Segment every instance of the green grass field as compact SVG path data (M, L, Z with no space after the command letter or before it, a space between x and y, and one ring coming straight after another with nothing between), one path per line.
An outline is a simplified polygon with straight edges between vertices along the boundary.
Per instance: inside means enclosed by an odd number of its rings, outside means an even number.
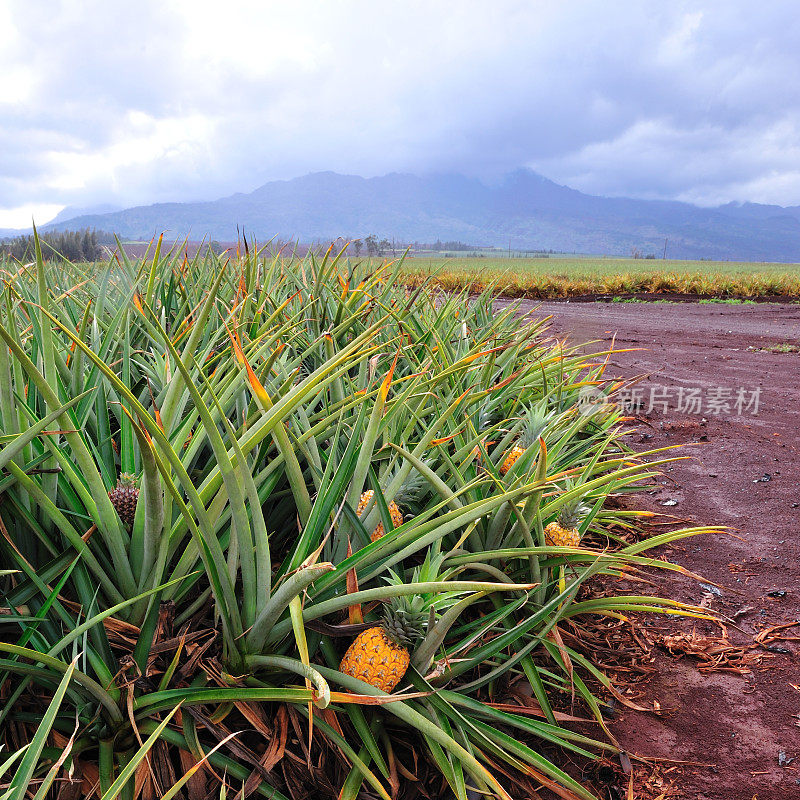
M428 278L444 288L468 287L477 291L494 284L508 295L549 298L599 294L671 293L701 296L780 297L800 295L800 264L659 260L575 256L540 258L482 258L466 257L436 258L407 258L402 275L409 284L415 285Z

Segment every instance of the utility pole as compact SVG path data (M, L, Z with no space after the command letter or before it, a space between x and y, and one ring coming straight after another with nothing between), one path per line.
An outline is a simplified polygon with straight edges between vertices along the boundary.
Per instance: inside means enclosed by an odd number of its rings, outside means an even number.
M508 257L510 260L511 256L511 241L509 238L508 251Z
M663 256L663 260L666 260L667 244L667 238L665 237L664 249Z

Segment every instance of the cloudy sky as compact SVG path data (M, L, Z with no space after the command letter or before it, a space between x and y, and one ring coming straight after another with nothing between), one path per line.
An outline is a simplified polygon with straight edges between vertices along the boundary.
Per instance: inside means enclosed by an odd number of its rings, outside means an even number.
M320 169L371 176L393 171L417 172L456 171L492 180L515 167L528 166L557 181L596 194L682 199L707 205L734 200L800 204L800 18L795 0L630 0L424 0L291 0L214 0L0 0L0 227L28 226L32 214L42 223L66 205L129 205L170 200L210 199Z

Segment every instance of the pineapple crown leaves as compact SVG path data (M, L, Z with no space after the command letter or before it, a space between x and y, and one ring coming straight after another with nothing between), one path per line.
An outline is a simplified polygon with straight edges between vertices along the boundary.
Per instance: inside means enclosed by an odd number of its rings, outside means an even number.
M428 481L422 474L413 468L408 476L398 489L394 497L394 501L401 507L406 508L411 505L418 504L429 490ZM433 468L434 463L426 459L425 463Z
M548 410L547 400L543 400L538 403L529 407L525 413L522 431L519 441L519 445L526 449L542 437L550 426L557 414L552 410Z
M123 472L118 476L116 487L118 489L133 489L137 487L138 479L136 475L128 472Z
M382 625L387 634L399 644L411 647L417 641L423 638L428 620L423 610L415 607L414 598L397 598L398 601L403 600L408 602L393 602L385 609Z
M558 516L558 522L561 527L567 530L576 529L581 522L591 511L591 507L584 503L579 499L567 502L560 510Z
M404 512L411 511L418 511L425 498L431 492L428 481L417 469L413 469L397 490L391 500ZM368 504L372 502L375 494L373 489L366 489L361 496ZM426 459L425 462L432 470L435 466L433 461ZM385 497L388 506L390 501Z
M584 502L585 496L578 495L568 500L560 507L557 518L558 525L567 530L571 530L577 527L591 512L591 506ZM565 482L562 494L572 493L578 486L568 478Z
M476 417L473 417L477 426L477 433L485 433L490 431L502 422L503 416L499 404L500 401L490 398L486 398L479 406Z
M303 377L307 377L313 373L319 366L321 362L318 363L318 358L310 354L302 358L301 363L300 371Z
M507 418L497 430L506 434L506 442L522 449L526 450L541 438L546 438L558 415L556 411L548 408L548 399L544 398L529 407L518 416Z
M389 604L389 609L402 611L406 615L422 615L425 624L434 620L439 613L458 602L465 591L447 591L445 587L449 578L453 575L453 570L442 571L441 566L444 560L444 554L432 555L428 552L424 562L413 569L410 580L405 581L398 575L390 570L387 579L387 583L394 586L424 583L442 583L443 589L436 592L427 592L402 596L390 599Z

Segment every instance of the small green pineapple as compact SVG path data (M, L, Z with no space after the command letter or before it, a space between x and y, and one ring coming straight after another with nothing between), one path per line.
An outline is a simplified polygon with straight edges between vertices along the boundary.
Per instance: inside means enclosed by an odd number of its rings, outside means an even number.
M137 479L135 475L128 473L122 473L118 479L116 488L108 492L111 502L123 523L129 530L133 527L139 494L139 490L137 486Z

